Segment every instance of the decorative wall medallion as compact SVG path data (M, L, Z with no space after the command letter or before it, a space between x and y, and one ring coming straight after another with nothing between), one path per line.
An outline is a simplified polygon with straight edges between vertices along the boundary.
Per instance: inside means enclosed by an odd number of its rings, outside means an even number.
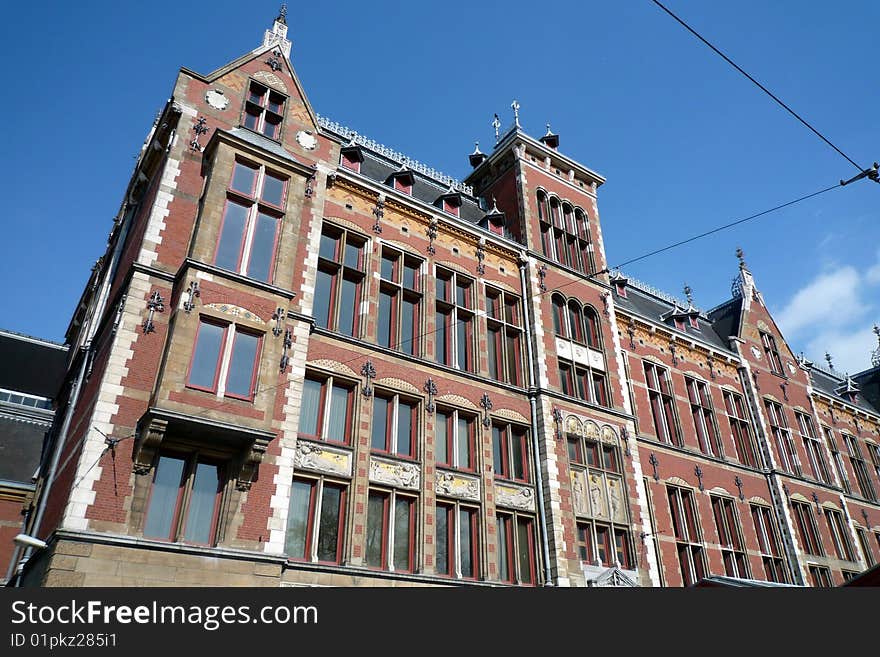
M449 472L438 471L435 486L435 492L441 495L445 495L477 501L480 499L480 487L478 478L467 477Z
M418 464L382 460L371 456L369 472L369 480L373 482L411 489L420 489L420 469Z
M205 93L205 100L212 108L223 111L229 106L229 99L225 95L223 91L216 89L211 89Z
M306 150L313 150L318 146L318 141L315 135L307 131L298 131L295 137L298 144Z
M326 473L351 476L351 456L349 452L319 445L298 439L294 456L294 467L308 469Z
M756 360L760 360L761 358L761 353L759 349L756 346L752 345L751 347L751 351Z
M524 487L517 487L502 485L496 485L496 504L500 506L532 511L535 509L534 493L530 488Z

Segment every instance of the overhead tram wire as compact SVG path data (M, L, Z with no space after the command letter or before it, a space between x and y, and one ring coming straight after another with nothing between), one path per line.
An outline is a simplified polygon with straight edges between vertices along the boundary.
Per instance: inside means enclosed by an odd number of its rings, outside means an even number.
M853 160L789 106L727 56L715 46L702 36L682 19L657 0L650 0L654 3L733 67L748 79L811 131L861 172L867 171Z

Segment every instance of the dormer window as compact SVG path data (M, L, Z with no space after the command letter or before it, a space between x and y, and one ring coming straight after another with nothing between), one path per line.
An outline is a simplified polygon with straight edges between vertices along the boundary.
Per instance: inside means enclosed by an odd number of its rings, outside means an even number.
M456 216L459 216L459 212L460 204L455 203L453 199L449 198L443 199L443 209L444 211Z
M460 216L460 209L462 202L461 195L450 188L448 192L440 196L434 201L434 205L446 212L455 216Z
M683 319L676 317L674 320L675 328L676 328L681 331L685 331L686 329L685 323Z
M414 179L412 172L402 169L390 175L389 181L395 190L412 196Z
M353 146L349 146L341 149L341 165L346 168L355 172L360 172L360 168L364 158L360 148Z
M699 330L699 325L697 316L693 315L692 315L687 319L689 319L689 323L690 327Z
M245 109L242 123L246 127L271 139L279 140L286 97L254 81L251 80L245 105Z

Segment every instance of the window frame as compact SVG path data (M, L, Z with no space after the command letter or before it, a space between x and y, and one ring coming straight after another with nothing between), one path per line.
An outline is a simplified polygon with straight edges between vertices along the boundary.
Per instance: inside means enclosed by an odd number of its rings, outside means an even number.
M369 238L363 234L337 226L325 220L321 226L320 240L324 240L325 236L335 241L333 260L321 254L321 249L319 245L315 287L315 299L319 299L323 293L327 296L327 317L325 326L323 317L318 317L315 313L315 325L321 328L358 338L361 332L361 306L367 287L367 267ZM351 330L350 334L341 324L346 283L354 283L355 289L351 312ZM350 243L358 251L357 266L348 265L348 248ZM328 289L322 290L321 274L330 277Z
M247 90L244 97L240 126L252 131L276 142L280 142L283 134L284 115L289 98L287 94L282 93L267 85L250 78L248 81ZM272 135L265 134L265 126L269 115L278 119ZM281 98L280 112L269 109L269 102L273 94ZM251 94L255 88L262 89L263 93L259 97L263 99L262 103L251 100ZM256 116L256 124L252 127L247 125L245 117ZM248 110L258 110L256 115Z
M763 331L759 331L762 345L764 352L767 358L768 365L772 373L787 378L784 373L783 366L776 343L775 337L769 333Z
M813 476L815 480L827 484L832 484L832 481L826 460L825 459L821 444L816 435L815 427L810 416L802 411L795 410L795 414L796 418Z
M847 530L849 525L845 521L842 513L838 510L827 507L823 507L823 513L835 549L835 553L838 559L852 562L856 561L855 556L855 552L849 538Z
M708 569L705 552L705 546L702 539L700 518L696 498L692 489L670 484L666 484L667 497L672 525L672 530L676 543L676 549L682 581L682 585L686 587L694 584L704 577Z
M726 574L731 577L742 578L751 578L751 572L738 509L734 498L720 495L710 495L714 521Z
M324 374L308 369L303 379L303 387L306 381L312 381L321 385L315 422L317 434L303 433L302 426L304 408L301 403L300 414L297 429L297 435L307 439L311 439L339 445L349 446L352 444L353 428L355 417L356 393L357 383L333 374ZM345 416L345 436L342 441L333 439L329 436L330 420L333 409L333 392L335 388L345 389L347 393Z
M305 532L303 539L303 550L306 554L301 557L291 555L289 545L290 524L293 518L289 511L285 535L285 553L289 560L303 562L341 564L344 558L345 531L349 483L328 478L302 476L298 473L292 478L291 491L291 503L297 482L309 485L309 496ZM321 529L324 498L324 491L328 486L339 491L339 504L337 513L336 532L336 560L328 560L320 559L318 553L318 547L321 537Z
M788 583L789 579L783 545L779 533L777 524L774 519L774 512L772 508L762 504L750 503L750 514L752 518L766 579L773 582L782 583Z
M791 499L790 502L792 509L798 536L801 546L802 551L807 554L814 556L822 557L826 556L816 520L809 502L799 500Z
M392 390L374 390L370 432L370 452L411 460L419 460L419 412L420 404L418 399L409 396ZM376 402L381 399L387 402L386 409L391 409L386 417L385 426L385 438L384 447L378 447L374 445L375 438ZM402 404L410 408L410 432L409 455L400 451L399 439L400 427L400 414L399 409Z
M376 343L387 348L416 357L422 357L423 291L424 271L425 261L404 251L383 245L379 258L380 265L379 274L379 297L377 303L378 317L383 316L382 305L383 294L389 298L388 319L389 333L387 345L380 333L380 322L377 321ZM414 304L412 321L413 336L404 336L404 319L406 303ZM405 273L407 269L415 270L415 287L407 287ZM384 276L384 263L387 259L393 261L390 280Z
M718 428L711 397L711 390L706 382L689 375L684 375L691 413L699 446L703 453L718 458L725 458L720 432Z
M744 398L740 394L730 390L722 389L725 405L725 409L738 459L741 464L757 469L761 465L751 426L746 409Z
M523 386L525 370L523 366L523 317L522 300L518 295L485 284L488 372L490 378L517 386ZM497 299L498 317L493 314L493 299ZM513 305L515 317L511 319L507 309ZM513 342L514 355L510 354L512 338ZM495 372L492 371L493 355L495 364ZM510 305L509 300L514 301Z
M367 517L364 541L364 562L368 568L393 572L414 573L417 569L417 543L418 499L416 495L386 488L370 487L367 496ZM402 500L408 507L407 551L409 566L405 569L396 563L397 503ZM371 499L375 497L381 498L383 506L382 513L382 526L379 533L380 565L370 564L369 534L371 530Z
M874 502L878 501L876 490L871 479L867 465L860 448L858 440L854 435L841 431L842 436L849 455L851 467L853 468L862 498Z
M538 569L536 528L537 524L535 516L513 511L498 509L496 513L496 556L497 576L499 581L514 585L527 586L538 586ZM523 552L521 528L526 527L526 551ZM526 556L527 562L523 564L523 556ZM528 578L524 577L525 570L528 574ZM505 572L505 561L507 567Z
M185 387L191 389L209 393L221 397L227 397L253 403L258 392L256 384L259 374L262 351L265 335L258 330L239 324L222 320L211 315L199 315L198 319L199 323L193 345L187 370ZM200 336L204 323L219 328L223 330L220 341L220 346L217 357L212 385L208 387L191 382ZM235 352L235 342L239 334L247 335L257 339L250 378L249 395L242 395L227 390L231 366Z
M662 442L679 447L683 447L683 438L678 416L673 385L668 368L651 361L643 361L643 368L655 432L657 439Z
M477 373L477 359L475 346L476 334L476 279L459 273L454 270L435 265L435 301L434 316L436 333L434 355L435 362L463 371ZM466 290L466 295L462 298L464 304L459 303L458 289ZM460 344L462 340L459 324L464 324L464 345ZM444 295L440 297L439 288L442 280L444 287ZM440 353L441 345L446 358L441 358ZM460 285L460 280L468 285Z
M493 420L491 425L492 437L493 467L494 477L522 483L532 483L530 450L530 438L528 429L521 425ZM513 448L517 442L521 451L523 473L521 477L517 477L511 462L511 458L514 453ZM501 449L499 453L496 449L496 431L499 432Z
M463 411L455 407L439 406L435 412L435 437L434 452L435 462L437 466L472 472L477 470L477 438L479 431L477 425L479 418L475 413ZM468 427L467 447L468 463L463 466L460 462L461 450L459 424L462 420L466 422ZM438 452L438 448L441 438L438 431L440 414L446 419L447 434L444 438L447 459L441 461Z
M465 503L461 501L444 498L436 498L435 503L434 543L435 547L435 572L438 576L464 580L475 581L481 577L480 550L480 524L481 510L479 506ZM462 563L461 552L461 523L462 513L469 513L470 547L470 552L469 556L473 571L472 575L463 575L461 568ZM443 572L438 571L437 549L441 543L441 538L438 534L440 526L439 517L441 508L446 515L446 536L444 540L447 550L447 570ZM448 522L451 515L452 523Z
M783 471L787 473L802 476L803 472L800 461L783 406L774 400L765 398L764 402L767 415L768 423Z

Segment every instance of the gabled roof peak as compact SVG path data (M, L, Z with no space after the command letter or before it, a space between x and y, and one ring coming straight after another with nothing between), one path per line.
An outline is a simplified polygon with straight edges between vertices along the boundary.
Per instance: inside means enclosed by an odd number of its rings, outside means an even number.
M287 26L286 22L287 6L285 2L281 6L279 14L275 19L272 28L265 31L262 47L267 47L276 46L289 60L292 43L287 38Z

